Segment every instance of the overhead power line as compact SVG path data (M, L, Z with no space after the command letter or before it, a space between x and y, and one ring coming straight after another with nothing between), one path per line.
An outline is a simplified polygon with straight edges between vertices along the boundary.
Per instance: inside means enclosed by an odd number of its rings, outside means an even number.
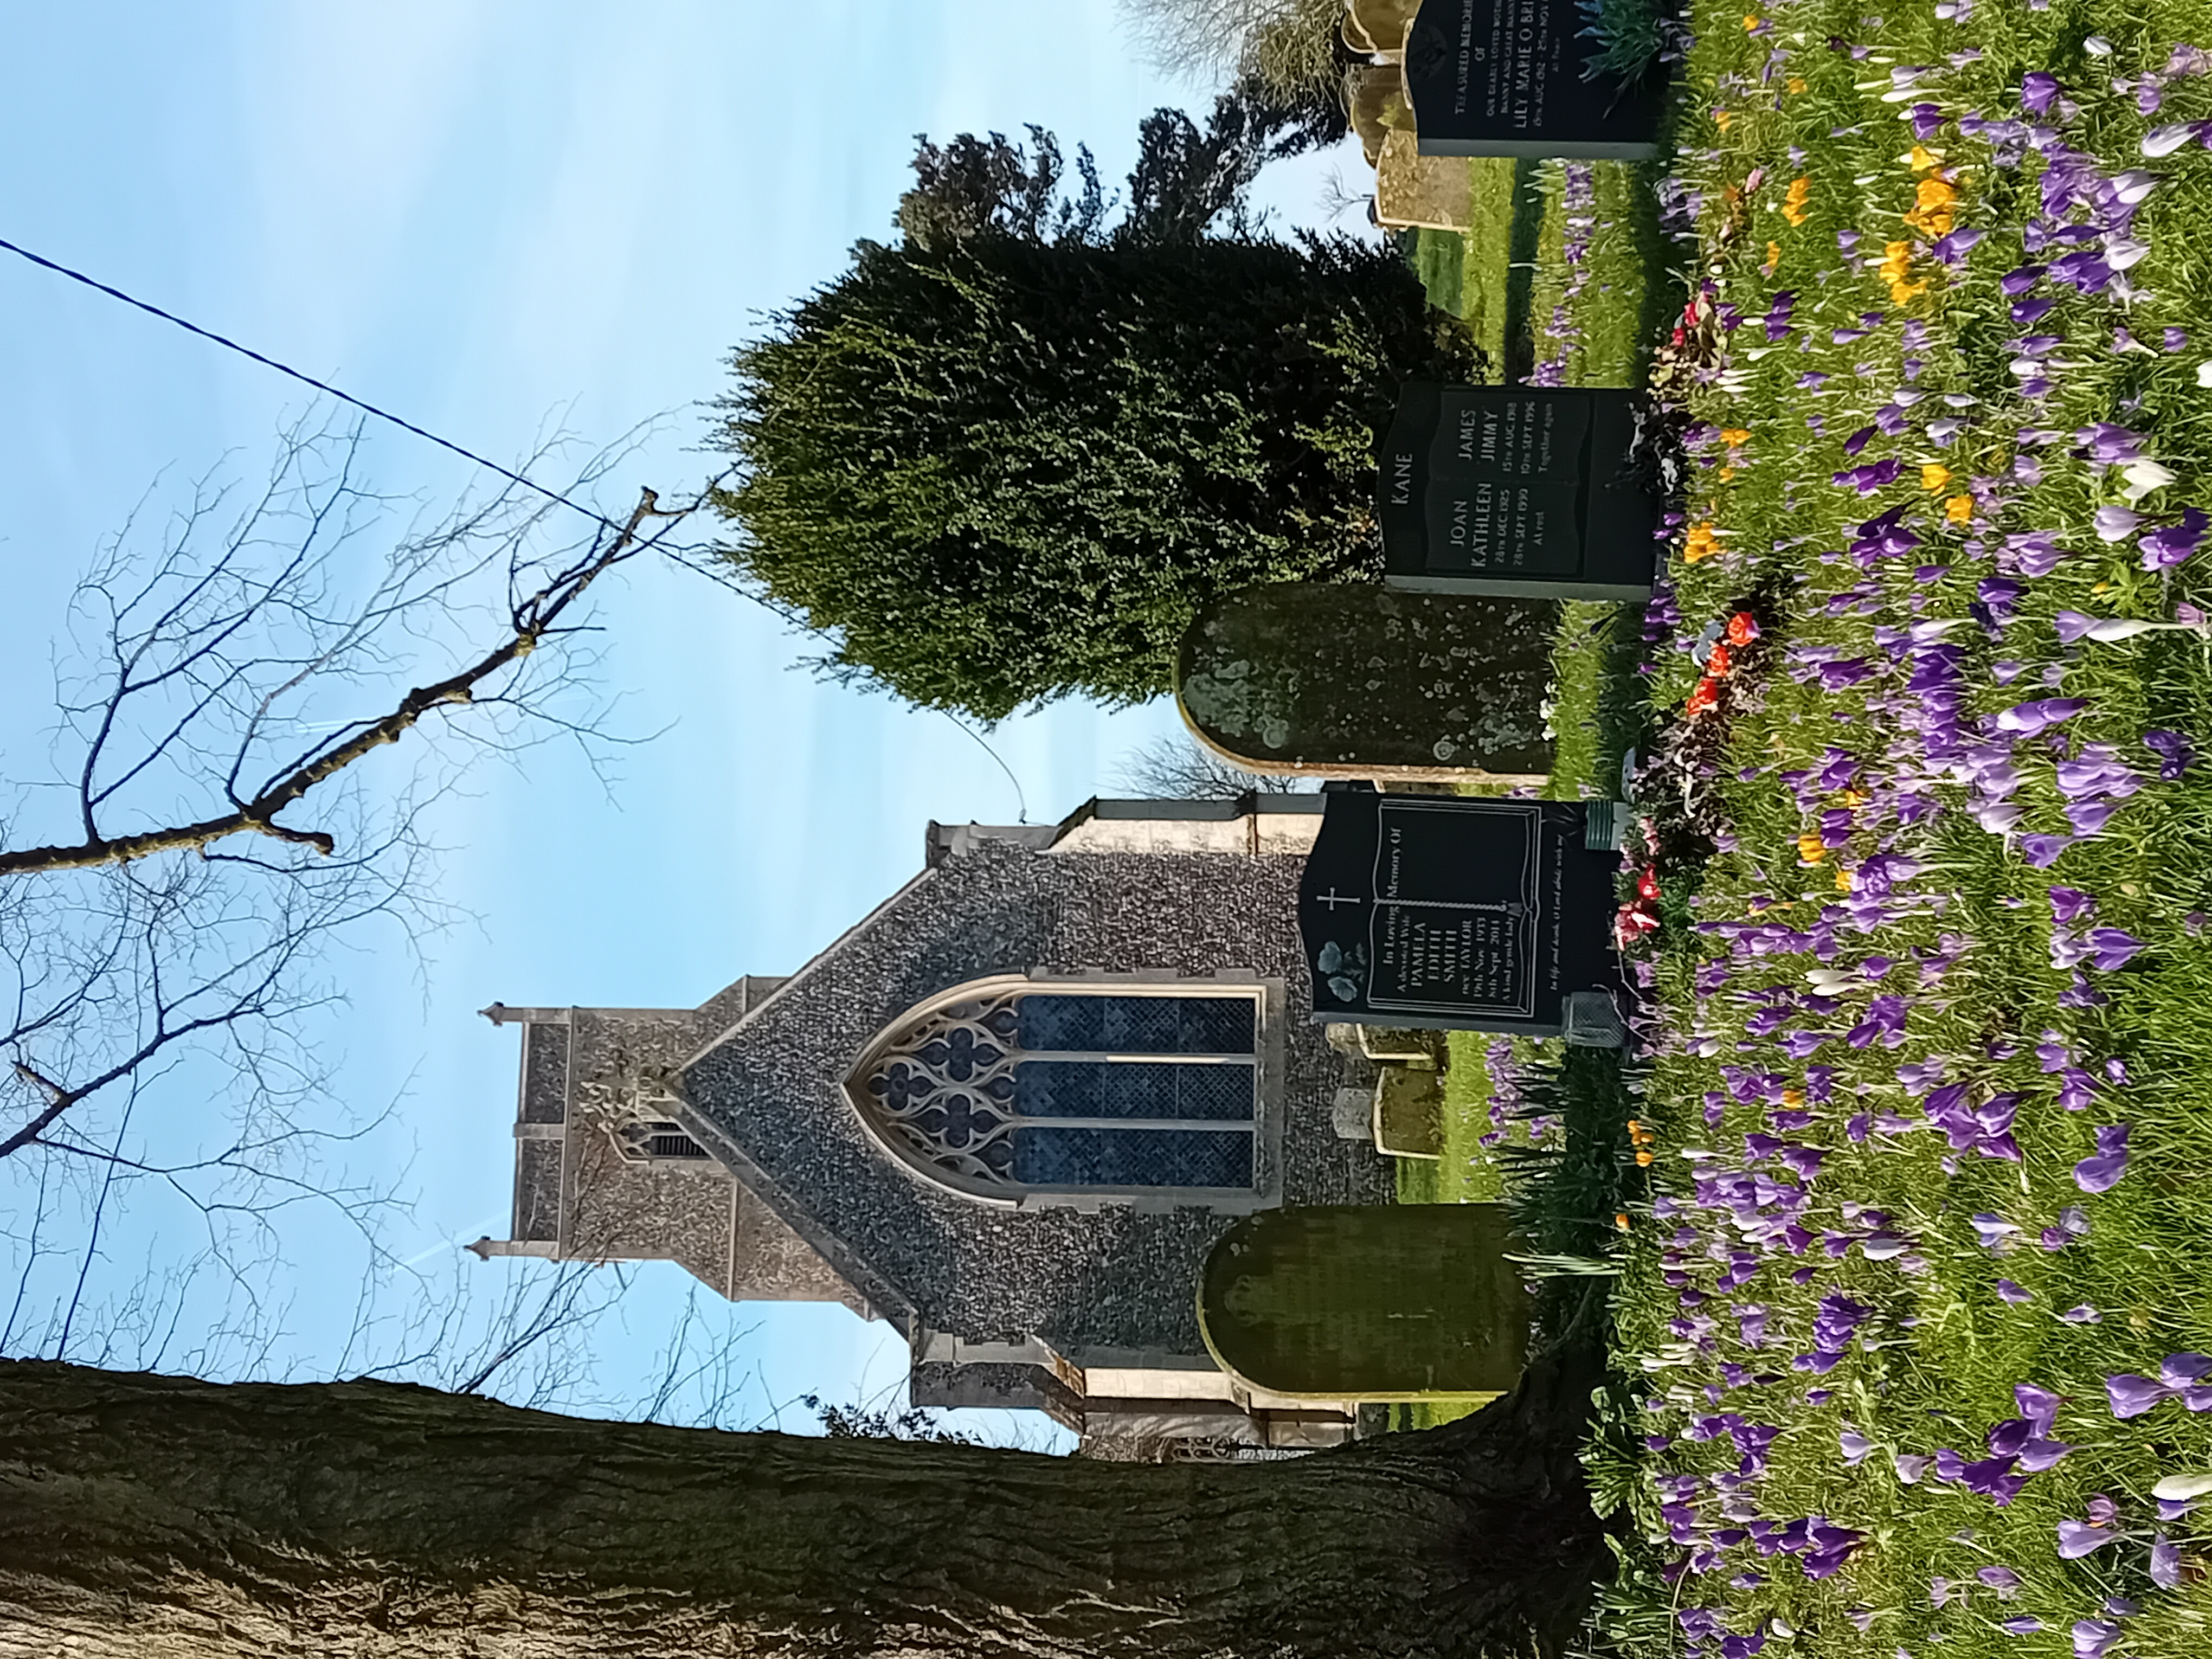
M224 348L421 438L494 473L609 527L618 528L610 519L564 495L389 411L193 322L1 237L0 248Z
M0 248L263 366L422 439L609 529L621 530L621 525L568 496L404 418L186 319L2 237ZM682 555L698 550L695 548L669 549L686 567L716 580L730 590L812 633L823 633L768 599L721 578ZM973 726L945 709L938 709L984 750L1016 789L1021 823L1028 822L1025 793L1011 768Z

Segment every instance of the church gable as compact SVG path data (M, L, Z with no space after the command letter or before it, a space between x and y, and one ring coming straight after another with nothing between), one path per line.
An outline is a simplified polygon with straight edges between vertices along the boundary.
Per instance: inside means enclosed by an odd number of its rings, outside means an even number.
M1158 835L1115 829L1066 841L1054 850L975 836L933 847L933 869L810 964L684 1069L680 1092L706 1135L809 1241L835 1240L852 1261L828 1254L856 1284L880 1280L889 1305L910 1310L918 1352L933 1332L973 1344L1042 1342L1072 1363L1204 1363L1191 1302L1197 1262L1237 1211L1259 1203L1382 1201L1389 1177L1370 1148L1338 1139L1328 1119L1340 1062L1310 1021L1295 919L1297 859L1269 850L1161 851L1117 850ZM1102 1103L1097 1089L1106 1063L1153 1066L1152 1084L1192 1104L1171 1121L1199 1122L1234 1090L1177 1077L1157 1054L1126 1052L1132 1037L1052 1036L1053 1100L1031 1100L1021 1132L1036 1137L1029 1171L1069 1178L1000 1182L997 1193L962 1191L886 1147L881 1121L872 1131L847 1088L861 1062L931 1003L980 981L1002 994L1030 986L1062 994L1066 981L1111 987L1118 981L1143 996L1197 988L1206 1001L1254 1004L1254 1050L1275 1044L1241 1205L1230 1188L1179 1193L1189 1182L1131 1182L1127 1197L1085 1189L1085 1177L1182 1166L1114 1160L1139 1143L1108 1121L1128 1110L1128 1076L1107 1077L1122 1097ZM1237 1064L1233 1044L1216 1035L1198 1064ZM1073 1136L1041 1121L1055 1111L1087 1127Z

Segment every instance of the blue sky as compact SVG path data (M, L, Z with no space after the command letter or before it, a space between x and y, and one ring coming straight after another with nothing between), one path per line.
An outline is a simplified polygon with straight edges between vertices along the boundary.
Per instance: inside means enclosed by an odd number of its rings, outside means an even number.
M709 469L698 404L720 391L724 355L774 309L835 273L856 237L884 236L916 135L1044 125L1093 147L1109 180L1127 173L1137 119L1157 104L1204 101L1133 60L1108 0L826 0L801 8L731 0L380 0L377 5L75 3L15 10L0 73L0 232L507 462L551 422L595 445L667 417L609 489L680 494ZM329 1036L349 1104L398 1103L392 1130L362 1149L356 1173L405 1185L416 1199L392 1246L435 1267L455 1242L506 1229L515 1038L473 1017L484 1003L692 1005L741 972L789 972L917 869L927 819L1012 821L1018 805L1005 773L951 722L796 672L808 647L773 618L676 569L638 569L603 602L605 684L624 696L617 725L662 736L620 757L612 796L569 751L540 750L516 769L488 769L441 818L445 896L481 921L424 942L426 975L380 949L346 963L350 1009ZM18 776L45 750L55 629L70 578L160 474L170 489L230 455L251 471L307 397L296 385L19 261L0 257L0 763ZM743 1310L758 1401L872 1393L902 1376L904 1350L838 1309ZM1116 714L1068 705L1007 723L990 737L1039 819L1104 790L1125 754L1176 724L1158 705ZM359 1277L343 1238L303 1222L288 1251L292 1301L273 1366L328 1364ZM645 1273L600 1346L611 1388L664 1337L688 1281L672 1267ZM379 485L434 504L465 480L449 459L403 434L376 434L370 459ZM185 1236L156 1205L117 1235L94 1280L112 1292ZM1262 195L1308 220L1328 161L1277 169Z

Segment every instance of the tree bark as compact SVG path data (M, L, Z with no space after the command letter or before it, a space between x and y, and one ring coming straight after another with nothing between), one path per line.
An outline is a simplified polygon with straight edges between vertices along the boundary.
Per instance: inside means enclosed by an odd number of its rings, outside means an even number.
M1466 1655L1557 1650L1576 1626L1607 1557L1572 1453L1595 1370L1588 1357L1540 1361L1516 1392L1460 1424L1273 1464L1135 1466L936 1443L741 1434L574 1419L399 1384L228 1385L34 1361L0 1362L0 1656L184 1659L291 1655L359 1656L899 1656L921 1659L1120 1659L1121 1656Z

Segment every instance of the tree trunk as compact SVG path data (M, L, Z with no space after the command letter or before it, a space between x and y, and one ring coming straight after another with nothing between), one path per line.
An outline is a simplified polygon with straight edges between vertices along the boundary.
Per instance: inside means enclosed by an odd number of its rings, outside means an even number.
M1607 1557L1571 1454L1594 1375L1587 1359L1540 1362L1512 1396L1449 1426L1274 1464L1137 1466L935 1443L741 1434L574 1419L399 1384L225 1385L39 1362L0 1362L0 1656L185 1659L277 1655L626 1658L634 1655L913 1656L916 1659L1120 1656L1465 1655L1557 1649L1574 1628Z

